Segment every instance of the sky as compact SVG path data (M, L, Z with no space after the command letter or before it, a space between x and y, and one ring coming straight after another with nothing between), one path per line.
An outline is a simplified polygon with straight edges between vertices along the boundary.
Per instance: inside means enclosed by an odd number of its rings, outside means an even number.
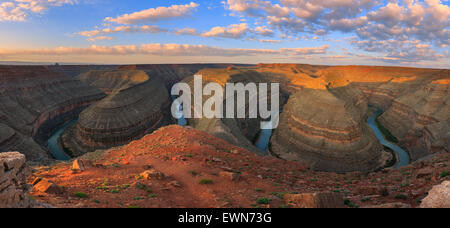
M201 63L300 63L330 65L386 65L441 68L450 68L450 13L449 0L241 0L226 0L222 1L208 0L126 0L0 0L0 61L8 61L113 64Z

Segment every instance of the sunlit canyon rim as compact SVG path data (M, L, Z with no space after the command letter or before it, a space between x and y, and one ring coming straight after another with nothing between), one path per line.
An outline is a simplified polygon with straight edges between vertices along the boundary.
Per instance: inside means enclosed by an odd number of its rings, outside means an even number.
M229 209L284 208L450 208L450 2L442 0L368 1L364 0L232 0L218 1L198 0L180 1L4 0L0 4L0 208L225 208ZM181 215L196 215L217 224L216 219L185 210ZM282 219L273 209L273 214L264 214L274 224ZM163 219L156 212L148 217Z
M0 147L2 151L21 151L31 166L51 165L52 171L40 170L32 175L62 185L70 186L85 174L75 171L71 164L56 161L74 159L97 178L120 182L143 182L138 179L130 180L113 170L118 169L140 176L140 164L149 163L171 177L160 181L191 188L180 175L198 169L206 179L213 172L226 172L270 189L275 188L271 181L297 192L310 192L310 188L343 193L350 199L364 198L367 191L392 190L396 181L406 186L398 177L386 186L378 187L366 183L377 177L381 179L411 170L414 179L408 181L415 184L421 183L425 186L418 190L414 187L412 191L424 191L433 181L422 183L421 171L431 169L428 177L445 172L449 148L448 70L390 67L345 66L321 66L289 64L230 65L220 64L191 64L187 65L140 65L92 67L86 66L1 66L1 140ZM261 131L262 119L242 118L188 118L174 119L170 110L174 98L168 94L175 83L183 82L193 86L195 74L203 74L203 84L214 82L224 86L228 83L280 83L280 125L272 131ZM106 201L110 190L102 190L99 182L67 190L61 194L69 196L78 191L87 192ZM384 198L360 203L369 206L375 203L396 201L395 192ZM233 179L229 180L247 191L254 191L254 187ZM72 207L71 203L53 202L41 197L42 201L62 207ZM228 206L245 206L252 199L236 200ZM142 206L173 206L174 202L168 201L155 205L145 201ZM220 176L216 187L230 184L228 178ZM342 187L335 189L321 185L331 181ZM184 205L198 207L217 205L211 203ZM283 198L273 199L274 205L284 205ZM136 194L125 190L112 189L125 195ZM405 204L414 206L415 194ZM51 179L55 172L67 177ZM200 181L202 177L192 176L190 181ZM37 188L32 194L42 194ZM85 206L97 206L86 201ZM203 102L207 101L209 96L204 95ZM266 175L273 171L277 176ZM180 112L188 107L179 107ZM80 73L76 77L71 72ZM224 168L228 171L216 171ZM212 162L203 163L204 159Z

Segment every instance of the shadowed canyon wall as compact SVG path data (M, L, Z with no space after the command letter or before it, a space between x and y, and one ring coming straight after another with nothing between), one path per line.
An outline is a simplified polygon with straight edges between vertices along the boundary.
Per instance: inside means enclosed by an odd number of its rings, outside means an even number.
M245 112L246 118L237 118L237 114L234 118L212 118L214 119L202 118L199 119L193 118L188 119L189 125L195 128L209 133L230 143L244 148L261 155L267 155L266 151L262 151L255 146L254 145L261 130L260 126L262 119L258 118L254 119L249 118L249 111L248 94L245 104ZM270 83L269 79L263 75L253 70L246 67L229 67L226 69L202 69L197 74L202 75L203 82L203 86L211 82L220 84L223 88L224 94L223 104L224 108L223 112L226 117L226 103L230 96L226 92L225 87L226 83L241 83L245 85L249 83ZM282 90L279 102L281 106L286 102L288 95ZM182 81L188 83L192 91L194 87L194 77L190 77ZM235 95L234 102L235 106L234 109L236 115L237 105L237 95ZM269 84L268 97L266 103L267 101L270 107L270 95L271 93ZM203 95L203 103L205 103L211 96ZM194 113L194 109L192 106L192 113Z
M100 90L87 85L79 81L49 70L41 66L0 66L0 121L2 130L0 148L1 151L10 151L18 150L27 156L27 160L32 161L47 159L48 155L45 148L46 144L46 139L52 134L56 127L69 120L77 116L80 111L87 106L103 98L105 94Z
M400 139L400 144L409 149L409 153L413 160L416 160L431 153L439 152L443 150L450 151L450 100L449 79L444 80L436 80L422 86L418 89L407 93L395 99L392 106L381 116L380 121L392 132L394 136Z
M79 115L79 121L63 133L63 144L76 155L98 149L104 149L128 143L167 124L173 123L170 110L171 99L168 92L175 83L182 81L192 85L193 74L202 74L204 82L217 82L223 86L228 82L241 82L245 84L251 82L280 83L280 103L282 111L280 126L273 133L270 148L272 154L288 160L298 160L317 170L344 172L351 171L370 171L382 166L382 148L367 125L366 119L372 112L369 105L381 108L385 113L378 119L399 141L401 146L408 151L413 161L439 151L449 151L449 82L450 70L390 67L342 66L318 66L299 64L282 64L238 65L231 67L224 64L165 64L159 65L91 66L48 66L44 67L6 66L0 67L0 147L2 151L19 151L25 154L28 160L43 160L49 156L45 148L46 140L55 128ZM202 119L189 119L189 125L259 154L265 154L253 145L260 131L260 119ZM204 96L203 102L210 97Z

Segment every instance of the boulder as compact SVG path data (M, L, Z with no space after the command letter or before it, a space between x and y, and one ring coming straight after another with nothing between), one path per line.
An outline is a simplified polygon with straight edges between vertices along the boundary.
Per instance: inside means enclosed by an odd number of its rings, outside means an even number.
M421 169L417 171L416 176L416 178L421 178L428 177L433 175L433 169L431 167L428 167Z
M219 173L219 176L229 180L231 181L235 181L239 180L239 175L237 173L225 171L223 171Z
M166 176L165 175L165 174L154 169L150 169L145 171L140 174L144 179L151 180L164 180Z
M450 181L445 181L440 185L434 186L426 198L423 199L421 204L420 207L423 208L450 208Z
M49 180L44 178L36 184L33 188L34 191L50 194L62 194L64 193L64 189L53 182Z
M287 205L297 208L345 208L344 200L342 194L322 192L324 193L317 193L295 194L285 194L284 199Z
M36 177L31 184L32 185L34 186L35 185L39 183L43 178L39 177Z
M85 162L81 160L78 159L74 161L72 166L72 170L77 171L81 171L81 172L86 170Z
M30 191L30 186L26 183L26 179L31 173L31 169L25 164L26 160L24 155L20 153L16 152L9 152L5 153L0 153L0 208L27 208L35 206L35 202L30 199L25 195Z

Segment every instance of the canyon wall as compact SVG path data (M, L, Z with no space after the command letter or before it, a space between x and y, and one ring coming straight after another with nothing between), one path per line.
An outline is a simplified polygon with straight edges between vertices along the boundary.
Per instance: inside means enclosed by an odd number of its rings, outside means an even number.
M394 67L346 66L319 66L288 64L260 64L255 70L278 81L284 89L290 92L291 96L288 103L284 109L281 119L281 124L272 138L272 149L275 154L290 160L303 160L312 167L322 170L342 171L363 169L370 170L377 166L377 161L374 148L379 148L378 143L374 138L365 121L368 115L367 105L375 106L387 112L379 120L399 138L403 147L409 151L413 160L425 156L433 151L439 151L448 147L448 119L450 115L448 101L448 90L446 81L450 76L450 70ZM348 125L338 127L335 118L338 110ZM345 161L338 164L333 164L332 160L338 161L349 157L347 166ZM359 137L361 141L348 139L352 134ZM358 146L367 146L365 152L360 151ZM301 109L306 109L308 113L301 113ZM340 133L336 136L336 128ZM341 153L342 149L348 153ZM312 117L311 112L315 113Z
M102 91L79 81L49 70L45 67L41 66L0 66L0 123L4 124L1 128L8 129L7 132L15 132L12 134L5 134L5 139L0 145L0 151L20 150L20 152L26 155L29 161L41 160L48 158L48 154L45 149L46 145L46 139L52 134L56 127L69 120L77 116L80 111L87 106L103 98L104 94Z
M93 71L79 77L83 81L91 85L103 89L108 96L85 110L80 114L77 123L66 131L63 136L63 144L76 155L99 149L104 149L126 144L156 130L160 127L173 122L170 112L170 107L171 101L163 81L156 77L148 76L144 71L136 70L119 70L115 71Z
M382 162L380 161L382 148L375 136L366 124L364 117L367 110L367 100L358 90L341 88L333 93L338 93L340 97L327 90L316 90L307 88L291 96L281 115L280 125L274 134L271 141L273 153L286 160L297 161L307 165L314 170L341 172L364 171L371 171L381 166Z
M248 95L243 107L237 107L237 95L235 94L234 99L235 109L235 114L234 118L215 118L211 119L207 118L192 118L188 119L189 125L197 129L207 132L232 144L261 155L268 155L267 151L262 151L255 146L254 145L261 131L261 123L262 119L258 118L255 119L249 118L249 108ZM227 99L231 99L225 88L226 83L242 83L244 86L251 82L257 85L260 83L270 83L270 81L263 75L251 69L247 69L246 67L230 67L226 69L202 69L197 74L202 75L203 85L204 86L210 82L217 83L222 86L224 92L223 103L223 115L226 116L226 107ZM189 77L184 80L190 87L193 92L194 86L194 77ZM286 102L288 95L282 92L281 93L279 104L282 105ZM245 109L245 118L238 118L236 110L241 109L241 108ZM268 102L270 107L270 95L271 93L269 89L268 94L267 101L263 100L259 102ZM203 104L212 96L210 95L203 95ZM192 106L191 113L194 113L194 109ZM270 89L270 84L267 88ZM193 107L194 103L191 104Z
M27 166L25 156L17 152L8 152L6 153L0 153L0 208L28 208L36 206L36 203L25 195L31 190L31 186L26 183L26 179L31 173L31 169Z
M412 91L395 99L392 106L380 117L380 122L390 130L394 136L400 140L400 144L408 149L410 155L412 160L416 160L424 156L441 151L450 151L450 98L449 79L436 80L424 85L416 91Z

